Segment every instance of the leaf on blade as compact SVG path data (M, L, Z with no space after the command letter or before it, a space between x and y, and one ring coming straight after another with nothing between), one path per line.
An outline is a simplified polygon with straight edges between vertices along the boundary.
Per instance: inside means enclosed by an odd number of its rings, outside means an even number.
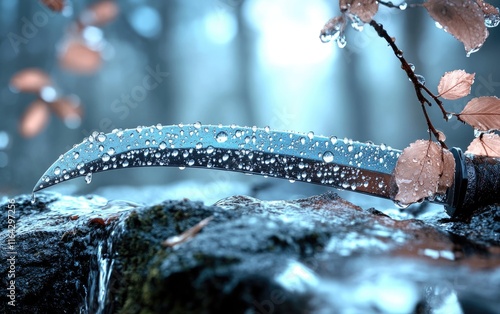
M174 236L170 237L163 242L162 243L163 246L169 247L173 247L177 245L185 242L191 239L205 227L213 218L213 215L202 220L194 226L185 231L179 235Z
M23 137L30 138L36 135L41 132L46 125L48 121L49 117L49 110L46 103L41 100L35 100L28 108L24 114L20 122L19 129L20 132Z
M478 4L472 0L429 0L423 4L433 19L443 26L444 30L448 32L464 44L465 50L469 54L475 51L481 47L488 36L488 32L486 28L484 14Z
M477 155L481 155L491 157L495 157L500 158L500 135L493 133L486 133L488 134L483 134L473 140L468 147L466 153Z
M438 86L438 90L439 96L449 100L453 100L461 98L470 94L471 86L474 82L475 73L471 74L467 73L463 70L455 70L450 72L446 72L441 78L440 82Z
M65 5L65 0L41 0L42 3L52 10L57 12L61 12L63 9Z
M341 12L348 12L358 17L361 21L365 23L369 23L378 10L378 2L375 0L339 0L339 4Z
M42 88L51 84L49 76L43 71L39 69L33 68L28 68L18 72L12 77L10 82L11 86L20 91L20 92L24 92L39 93Z
M469 101L461 113L456 116L461 121L466 123L481 131L486 131L496 129L500 129L500 99L493 96L476 97Z
M395 200L404 204L411 204L427 197L432 197L437 193L441 193L453 183L455 162L452 155L449 151L445 150L439 145L429 140L417 140L404 150L402 154L399 158L394 172L394 176L398 191Z
M455 174L455 169L456 163L453 155L448 149L443 149L442 162L442 169L440 178L438 183L438 187L437 194L442 194L446 193L447 189L453 185Z

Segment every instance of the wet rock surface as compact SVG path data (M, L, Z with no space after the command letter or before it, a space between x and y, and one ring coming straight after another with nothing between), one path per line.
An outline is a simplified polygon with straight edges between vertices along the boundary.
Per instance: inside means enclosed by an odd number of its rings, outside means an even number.
M414 212L415 216L380 211L372 208L362 209L331 193L289 201L264 201L246 196L235 196L223 199L211 206L187 200L175 201L167 200L152 206L145 206L123 201L111 201L96 195L73 197L41 192L34 204L27 195L13 198L16 210L15 259L15 307L9 306L7 295L3 292L0 312L35 313L186 313L190 312L279 313L428 313L436 310L445 313L497 313L500 306L500 208L492 206L481 209L469 222L450 221L441 211L423 210ZM209 216L211 221L187 241L166 245L164 241L181 234ZM4 199L1 204L2 224L6 224L9 200ZM0 267L1 278L8 278L9 266L4 257ZM2 256L11 257L6 245L1 245ZM2 226L2 240L9 236L6 226Z

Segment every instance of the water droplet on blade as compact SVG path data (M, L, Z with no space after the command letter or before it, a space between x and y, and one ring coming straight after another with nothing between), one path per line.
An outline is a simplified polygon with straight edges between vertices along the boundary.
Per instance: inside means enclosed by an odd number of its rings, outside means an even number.
M324 162L329 163L333 161L334 160L334 156L332 152L328 151L327 151L323 154L322 158Z
M90 171L85 177L85 182L88 184L90 184L92 180L92 174Z
M228 134L226 132L222 131L220 132L216 135L216 138L217 142L221 143L226 142L228 138Z
M105 141L107 137L106 136L104 133L100 133L97 137L97 139L99 142L103 142Z

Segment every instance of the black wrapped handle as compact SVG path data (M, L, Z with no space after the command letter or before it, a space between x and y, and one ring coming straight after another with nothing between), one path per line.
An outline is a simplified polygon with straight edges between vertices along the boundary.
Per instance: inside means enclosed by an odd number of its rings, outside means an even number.
M455 183L453 187L449 189L447 196L447 203L446 210L449 215L454 218L466 218L471 216L474 210L482 206L500 203L500 159L482 156L465 156L459 148L453 148L450 150L454 155L456 164Z

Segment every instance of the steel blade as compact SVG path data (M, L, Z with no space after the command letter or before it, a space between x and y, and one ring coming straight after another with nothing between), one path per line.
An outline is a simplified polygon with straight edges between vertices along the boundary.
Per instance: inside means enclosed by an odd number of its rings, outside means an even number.
M311 133L306 134L275 131L267 128L203 125L197 123L192 125L186 125L139 127L135 129L117 130L107 134L96 132L64 154L45 172L35 186L34 192L77 177L90 176L94 173L108 170L135 167L163 166L172 167L192 167L241 172L329 186L339 189L354 190L364 193L390 199L393 192L391 177L401 151L382 145L377 145L333 137L317 136Z

